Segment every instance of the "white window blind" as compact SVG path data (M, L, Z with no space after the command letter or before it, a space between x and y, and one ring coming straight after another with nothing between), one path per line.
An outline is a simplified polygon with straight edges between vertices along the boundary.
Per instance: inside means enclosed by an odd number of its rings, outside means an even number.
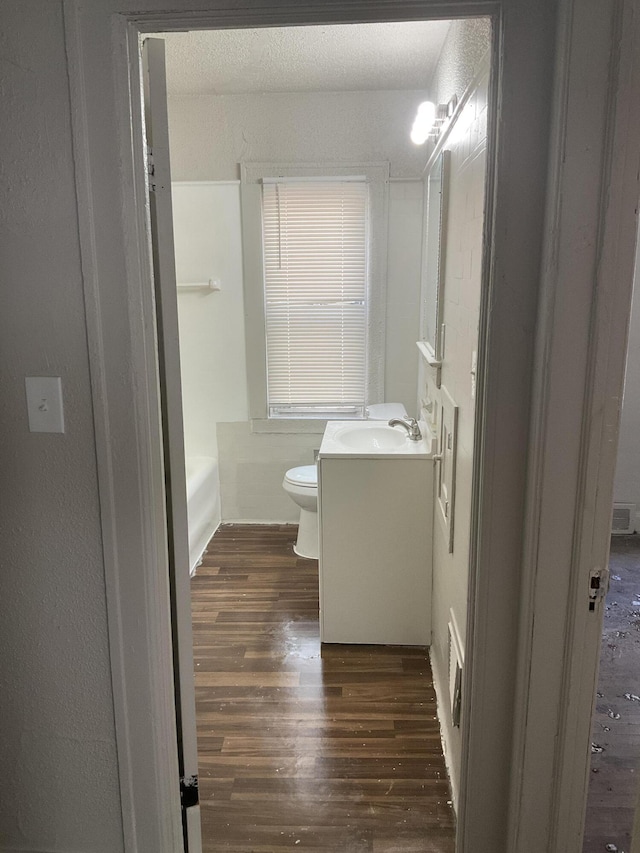
M361 414L365 405L366 375L368 191L365 180L328 180L288 181L263 184L263 233L267 367L267 397L270 416L304 415Z

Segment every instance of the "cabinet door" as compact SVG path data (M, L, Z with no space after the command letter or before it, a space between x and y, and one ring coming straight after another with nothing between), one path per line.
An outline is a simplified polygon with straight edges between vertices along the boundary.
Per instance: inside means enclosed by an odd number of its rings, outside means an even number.
M330 459L321 459L320 475L321 539L320 577L322 641L332 643L429 645L431 636L431 586L433 495L433 464L432 460L350 459Z

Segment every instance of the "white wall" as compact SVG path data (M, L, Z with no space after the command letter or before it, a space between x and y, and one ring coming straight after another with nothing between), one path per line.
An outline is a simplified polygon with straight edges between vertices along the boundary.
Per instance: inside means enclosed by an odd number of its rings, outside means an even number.
M174 231L177 283L200 282L218 278L222 289L218 292L178 290L178 303L185 445L187 456L218 456L216 424L221 421L246 421L248 416L244 329L244 318L239 185L231 183L173 184Z
M432 93L437 103L447 103L455 94L459 99L469 86L489 47L491 35L491 24L487 18L453 20L443 45L432 83Z
M638 247L634 285L634 297L630 321L626 372L618 451L618 460L614 484L614 502L631 503L636 504L635 531L640 533L640 276L639 271L640 241Z
M420 178L428 150L414 146L408 136L418 102L425 99L425 92L366 92L352 93L169 97L172 174L174 181L220 181L237 179L239 161L344 162L390 161L390 172L398 179L390 184L389 201L385 370L385 399L401 402L414 415L417 374L415 343L418 337L423 183ZM217 448L219 457L223 521L297 521L298 509L282 491L282 477L287 468L313 462L313 451L320 445L320 434L260 436L251 432L246 413L246 382L242 307L240 296L239 221L235 186L221 189L215 202L211 193L200 218L180 196L179 183L176 189L176 245L179 276L210 277L207 267L225 264L233 270L232 297L220 299L221 295L182 294L179 298L186 441L188 447L215 447L210 426L218 422ZM209 221L203 234L203 217Z
M425 160L424 150L410 143L408 137L418 104L427 97L426 91L304 93L246 95L169 97L172 173L174 180L224 180L240 178L238 165L241 161L292 162L352 161L356 162L390 160L392 177L415 178L420 176Z
M461 748L460 729L452 726L448 690L448 622L452 611L464 647L466 633L475 407L471 381L472 353L477 347L481 282L482 240L487 132L487 73L472 94L444 146L451 151L449 191L449 208L445 254L444 308L445 344L440 382L459 408L458 419L454 536L454 551L449 554L449 534L445 532L436 512L433 548L432 663L439 703L439 717L455 801L458 795ZM420 372L419 399L440 401L441 392L436 388L432 371L423 362Z
M288 468L300 465L308 465L314 463L314 450L319 449L322 436L318 434L300 433L252 433L249 421L218 424L218 440L220 455L220 474L223 521L262 522L267 521L298 522L299 509L282 489L283 475Z
M107 625L106 602L85 318L71 139L69 86L64 39L62 5L48 0L8 0L2 4L0 32L1 73L0 172L0 281L0 385L3 394L0 409L0 482L2 486L0 514L0 649L0 850L119 853L123 846ZM25 374L62 376L66 430L64 434L31 434L28 430L24 385Z

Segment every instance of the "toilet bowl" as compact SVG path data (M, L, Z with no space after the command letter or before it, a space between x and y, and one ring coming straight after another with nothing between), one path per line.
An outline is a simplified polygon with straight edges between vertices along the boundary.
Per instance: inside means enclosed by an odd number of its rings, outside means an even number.
M318 558L317 474L317 466L313 465L301 466L290 469L286 472L283 482L283 488L291 498L300 508L300 515L297 540L294 546L294 552L302 557L314 559Z
M293 551L299 556L312 559L318 559L319 541L317 502L318 491L317 476L317 468L315 464L291 468L285 474L283 482L283 488L291 498L300 508L300 515L297 540ZM393 418L407 418L406 408L400 403L383 403L369 405L366 410L367 419L388 421Z

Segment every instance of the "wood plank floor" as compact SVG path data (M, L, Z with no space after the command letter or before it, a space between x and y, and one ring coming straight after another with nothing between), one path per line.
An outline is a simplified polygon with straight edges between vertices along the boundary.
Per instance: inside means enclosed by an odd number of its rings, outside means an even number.
M429 662L424 650L414 648L319 645L317 561L298 559L291 549L297 532L294 526L226 525L216 533L192 583L201 810L205 853L273 853L290 850L318 853L453 853L455 831Z
M610 560L611 581L605 608L596 707L592 723L592 741L596 750L592 756L583 853L600 853L606 849L629 853L637 788L640 781L640 596L640 536L613 536Z

